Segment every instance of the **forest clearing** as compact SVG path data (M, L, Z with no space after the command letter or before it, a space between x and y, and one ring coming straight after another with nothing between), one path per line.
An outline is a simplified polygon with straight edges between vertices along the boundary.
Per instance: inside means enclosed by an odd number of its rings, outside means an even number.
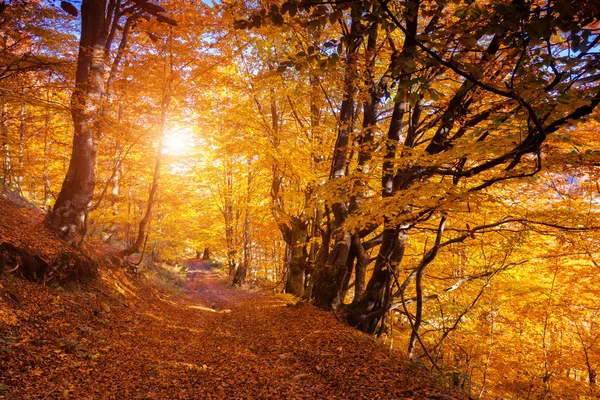
M595 0L66 0L3 0L0 11L0 398L353 398L592 399L598 397L600 298L600 3Z

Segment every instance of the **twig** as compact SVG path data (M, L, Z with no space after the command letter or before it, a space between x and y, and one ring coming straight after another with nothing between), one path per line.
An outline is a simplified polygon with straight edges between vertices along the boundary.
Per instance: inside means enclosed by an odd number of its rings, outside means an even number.
M40 400L45 400L47 398L54 392L58 389L58 387L62 385L64 383L59 383L61 384L58 384L49 392Z
M303 337L303 338L298 341L298 342L302 342L303 341L311 335L317 333L321 333L321 331L320 330L316 330L312 332L311 332Z
M129 307L128 304L125 303L104 292L101 290L99 290L99 293L105 296L111 300L112 300L125 307Z

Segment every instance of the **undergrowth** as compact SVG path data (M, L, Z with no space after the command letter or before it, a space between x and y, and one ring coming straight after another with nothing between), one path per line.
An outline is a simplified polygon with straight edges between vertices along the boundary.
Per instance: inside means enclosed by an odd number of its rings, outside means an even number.
M302 299L291 294L285 293L276 293L275 296L277 298L284 301L287 305L297 305L302 302Z
M185 286L187 273L187 268L185 265L177 263L173 265L166 263L156 263L151 265L146 269L145 274L147 278L158 286L174 294L181 294Z
M207 267L213 270L215 270L222 269L223 265L221 262L212 260L208 260L204 261L204 263Z

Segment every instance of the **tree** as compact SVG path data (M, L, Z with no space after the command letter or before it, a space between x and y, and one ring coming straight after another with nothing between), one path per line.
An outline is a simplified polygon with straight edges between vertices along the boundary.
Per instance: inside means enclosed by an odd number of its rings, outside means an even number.
M81 234L87 214L87 208L92 200L95 184L95 170L98 136L102 130L103 100L105 93L105 69L115 36L122 18L126 19L121 42L126 43L130 25L142 15L152 15L172 25L174 21L162 15L165 11L162 7L146 2L136 2L129 6L119 0L82 0L81 15L82 20L75 86L71 99L71 110L74 127L74 136L71 156L68 170L52 211L48 216L48 220L65 240L72 242ZM115 56L109 77L109 87L111 78L117 70L126 46L122 45ZM69 9L74 13L72 5Z
M386 314L405 294L409 286L414 284L417 292L413 339L409 347L413 350L422 318L422 276L444 245L445 228L464 205L477 200L493 186L537 175L543 168L543 159L550 163L556 154L543 147L550 135L561 135L565 128L591 115L600 101L596 58L591 51L600 39L594 31L595 18L572 8L537 7L520 1L488 7L475 3L452 5L445 2L410 1L405 3L331 3L323 5L307 5L290 2L279 8L273 7L237 23L240 28L253 28L286 15L312 26L339 22L343 28L341 38L327 39L345 49L345 81L338 128L338 138L332 154L332 174L324 190L336 194L330 202L332 244L322 244L329 256L316 283L315 299L323 308L336 307L341 302L353 232L363 239L373 233L381 237L374 268L362 297L346 310L349 322L362 330L373 333L384 331ZM360 64L355 61L363 51L359 46L374 29L381 29L381 39L373 38L379 46L387 46L390 59L374 81L380 83L386 104L392 107L386 138L378 137L378 150L370 159L381 161L380 167L370 170L381 174L381 194L369 193L369 198L350 213L351 197L361 195L362 182L368 182L369 176L360 175L364 165L373 161L350 150L354 96L370 90L357 89L358 76L369 74L370 63ZM411 232L431 224L435 220L433 247L429 246L421 260L408 268L410 272L404 279L398 275ZM485 226L468 227L449 239L450 243L466 240ZM316 62L333 57L323 37L322 45L311 61ZM356 182L345 198L338 196L350 187L350 180ZM365 113L362 126L369 126L369 117ZM364 150L369 135L361 134Z
M89 237L110 240L111 245L138 252L147 240L148 255L139 264L192 257L194 250L210 247L213 261L222 262L236 284L259 284L309 299L362 331L382 337L417 361L429 363L474 397L564 397L597 395L598 347L597 271L600 260L598 186L600 161L597 106L600 101L598 7L590 2L480 2L435 0L326 2L208 3L172 0L161 3L178 22L177 28L150 17L149 2L121 1L119 22L110 46L105 46L102 96L87 96L83 83L77 91L96 113L80 113L97 148L92 203L83 201ZM61 176L67 171L71 123L68 113L76 28L60 25L57 6L31 2L31 7L7 8L0 78L2 82L0 138L6 187L36 204L51 203ZM169 110L161 116L166 76L171 77ZM168 39L172 70L167 74L162 44ZM156 149L162 136L164 152Z

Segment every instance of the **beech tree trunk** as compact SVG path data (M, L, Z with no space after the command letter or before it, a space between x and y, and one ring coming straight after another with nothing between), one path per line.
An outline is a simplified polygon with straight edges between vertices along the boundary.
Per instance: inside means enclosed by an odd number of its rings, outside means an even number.
M286 244L285 258L284 263L287 268L284 291L299 297L304 295L308 253L307 249L309 236L307 218L303 210L292 215L285 210L284 199L281 193L282 182L286 179L276 160L272 166L271 190L272 212L278 223L281 233ZM271 118L270 135L271 142L275 148L279 148L280 140L279 136L280 130L280 114L274 95L271 101L270 113ZM312 110L311 123L317 125L318 119ZM298 123L302 123L296 115Z
M43 205L46 207L50 197L50 184L48 174L48 165L49 143L50 116L50 109L47 104L45 108L44 131L44 136L43 159L43 170L42 174L43 184ZM47 101L49 98L49 91L47 94Z
M308 253L306 249L308 238L308 223L299 217L290 217L290 226L285 228L284 238L290 250L288 265L288 273L285 286L285 292L299 297L303 296L305 287L305 273L307 266L307 261Z
M114 175L112 181L111 199L110 199L112 210L113 217L117 217L119 214L119 206L118 202L120 191L120 174L121 168L120 164L121 152L121 144L119 140L117 140L114 158L114 162L115 166ZM105 240L107 242L118 239L119 231L119 223L113 222L109 228L109 232Z
M75 88L71 98L71 112L74 125L74 135L72 152L66 176L52 211L47 217L48 221L65 240L73 243L82 230L88 205L92 199L95 183L95 167L97 151L96 137L100 123L97 118L101 110L101 100L104 90L105 54L105 48L107 37L107 25L105 20L106 6L106 0L83 0L81 10L82 23L79 52L77 64Z
M139 224L137 237L134 243L122 252L123 257L139 252L141 250L148 233L148 226L151 220L159 186L160 179L161 157L163 146L163 139L167 113L170 101L170 76L165 90L161 108L160 131L160 137L157 152L152 184L150 189L146 211Z
M356 258L356 254L352 241L351 243L350 250L349 254L347 258L346 265L347 271L342 283L339 296L342 303L346 297L350 286L350 282L352 275L354 271L354 267Z
M342 201L332 205L333 220L329 227L333 247L324 263L317 265L315 285L313 291L315 304L324 309L336 309L341 302L340 293L347 271L346 262L350 251L351 239L350 233L345 231L344 224L348 215L348 205ZM363 10L362 5L355 5L352 11L353 16L350 30L351 44L347 52L344 81L344 97L341 103L339 121L338 134L334 149L330 175L330 180L340 179L346 175L347 159L349 141L352 130L352 125L357 89L357 76L358 48L363 39L361 29L360 20Z
M227 253L228 271L229 276L233 277L237 269L238 263L238 242L237 233L238 215L234 211L233 184L233 167L231 159L227 159L225 167L225 189L222 213L224 218Z
M2 95L2 99L1 114L0 118L1 125L0 129L1 131L2 145L3 181L3 188L10 188L11 172L10 148L8 134L8 114L6 96L6 94L3 90Z
M380 333L383 329L383 323L391 302L391 290L392 280L398 265L403 257L408 233L407 228L391 222L387 216L384 221L383 239L376 259L373 273L361 297L355 300L346 318L350 324L365 332L373 334L377 332L377 328L381 322ZM405 185L409 184L410 178L398 179L400 174L396 175L396 152L400 137L403 119L407 113L407 101L410 94L408 89L401 89L397 95L399 101L395 103L387 135L386 145L387 149L383 164L382 181L382 197L392 197L396 191L401 188L401 181ZM416 44L413 38L416 34L420 0L411 0L405 11L406 28L409 33L405 39L401 54L396 54L392 61L392 67L400 67L400 72L397 79L400 87L403 80L410 80L412 67L411 61L416 55ZM409 130L404 141L405 147L412 147L414 140L414 131ZM406 213L405 209L399 209L398 214ZM405 175L411 175L409 170Z
M17 190L22 194L23 188L23 176L24 170L25 152L26 126L26 103L21 101L20 116L19 138L18 157L18 172L16 180L17 186Z
M250 266L251 260L251 219L250 202L251 204L251 186L253 178L251 164L252 161L250 157L248 160L248 172L247 183L246 204L244 226L244 259L242 264L237 269L233 279L233 286L240 286L244 284L246 279L248 270Z
M148 233L148 227L151 220L159 185L160 177L161 155L163 146L162 135L162 130L161 132L161 138L159 142L152 183L148 199L146 210L142 218L139 223L137 235L135 242L121 253L122 256L128 256L135 253L140 252L145 241L145 239Z

